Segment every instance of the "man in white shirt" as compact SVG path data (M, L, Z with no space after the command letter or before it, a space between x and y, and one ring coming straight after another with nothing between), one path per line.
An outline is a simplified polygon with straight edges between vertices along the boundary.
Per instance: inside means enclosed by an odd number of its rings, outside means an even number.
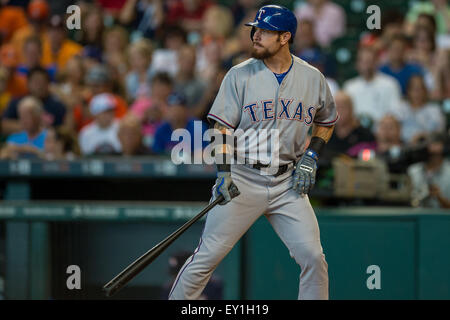
M372 123L375 123L387 114L392 114L398 118L401 114L401 90L399 85L394 78L383 74L377 71L377 59L375 50L369 47L361 47L358 52L356 65L359 75L358 76L345 82L343 88L351 97L354 103L354 111L358 118L362 119L362 124L365 125L368 117Z
M416 163L410 166L407 171L412 183L412 191L411 195L412 204L416 206L440 208L450 208L450 161L445 158L445 146L448 145L448 136L437 133L433 133L428 140L427 149L427 161Z
M94 121L82 129L79 135L79 143L81 151L83 155L107 155L116 154L121 151L121 145L117 135L119 126L117 121L115 120L114 111L116 104L113 94L102 93L93 97L90 103L90 112L94 117Z

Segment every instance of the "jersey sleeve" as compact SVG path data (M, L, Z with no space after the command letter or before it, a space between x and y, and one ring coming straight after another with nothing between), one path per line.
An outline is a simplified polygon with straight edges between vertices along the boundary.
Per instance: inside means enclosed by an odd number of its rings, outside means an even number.
M327 82L323 75L321 75L320 85L319 102L319 106L316 112L314 119L314 123L321 126L331 126L335 124L338 120L338 116L333 96L332 97L331 91Z
M225 76L221 84L219 91L207 116L208 120L213 120L218 122L234 130L239 124L241 117L241 104L238 91L237 86L236 76L232 68Z

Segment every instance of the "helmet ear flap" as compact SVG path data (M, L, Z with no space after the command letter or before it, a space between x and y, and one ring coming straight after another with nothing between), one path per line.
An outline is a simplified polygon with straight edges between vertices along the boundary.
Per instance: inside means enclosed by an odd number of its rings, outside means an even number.
M250 35L251 40L253 41L253 37L256 31L256 28L254 27L252 27Z

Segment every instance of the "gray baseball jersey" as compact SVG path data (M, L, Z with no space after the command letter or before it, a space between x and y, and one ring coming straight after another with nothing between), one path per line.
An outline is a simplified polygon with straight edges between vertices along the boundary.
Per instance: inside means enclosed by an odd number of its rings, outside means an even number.
M299 58L293 55L293 64L280 85L271 70L266 67L263 61L255 59L250 59L231 68L226 75L210 111L207 117L233 129L241 129L245 132L250 129L260 130L266 129L270 140L271 129L277 129L280 138L279 147L279 164L282 165L297 160L304 150L308 131L313 123L325 126L332 125L337 121L337 113L331 92L324 77L318 70Z
M198 246L180 270L169 295L169 299L195 299L199 298L213 271L240 238L261 215L265 215L294 258L301 268L298 299L328 299L328 268L321 245L318 223L307 195L300 195L292 189L293 162L304 152L306 139L309 128L314 123L325 126L334 124L337 118L334 101L323 75L315 68L294 56L292 66L280 84L273 73L261 60L251 59L232 68L225 77L208 117L230 128L246 131L254 129L278 129L280 140L278 153L280 165L289 164L289 170L278 176L262 174L260 170L244 164L231 165L231 177L241 194L223 206L217 206L208 213L204 229Z

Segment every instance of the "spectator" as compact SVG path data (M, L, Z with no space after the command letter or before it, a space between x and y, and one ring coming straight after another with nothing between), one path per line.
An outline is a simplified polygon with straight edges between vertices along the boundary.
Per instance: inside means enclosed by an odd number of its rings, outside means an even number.
M135 101L131 107L131 112L139 118L142 122L143 127L144 143L148 148L152 148L154 141L154 136L157 128L161 123L167 107L167 99L173 88L173 82L170 76L166 73L158 73L153 78L151 84L151 95L148 97L141 97Z
M209 44L201 49L198 55L197 66L197 72L201 80L208 83L214 79L219 71L222 67L222 47L220 43L216 42L210 42Z
M54 96L49 91L50 78L46 70L40 67L36 67L29 71L27 82L29 94L42 102L44 111L43 114L43 124L45 127L52 126L61 126L64 122L66 111L66 107ZM3 114L2 123L2 132L5 134L10 134L20 130L20 125L18 119L18 114L17 109L20 98L12 100Z
M128 107L126 101L120 96L116 94L113 94L113 85L110 72L106 66L98 65L88 70L88 71L85 77L85 82L87 90L83 99L83 103L74 107L73 112L73 121L74 125L73 129L78 132L86 125L92 122L93 118L89 110L88 104L91 97L103 93L111 93L115 100L115 117L120 118L126 114Z
M413 47L409 55L408 60L412 63L418 64L422 67L427 87L431 93L431 97L438 97L438 90L437 77L438 71L436 67L437 54L434 34L429 29L421 27L417 29L414 36Z
M27 82L25 77L17 72L16 70L18 63L18 55L16 50L13 45L8 44L4 44L1 48L0 53L1 64L7 72L7 86L6 90L12 97L17 98L22 96L27 93Z
M119 125L117 120L115 120L115 115L116 101L111 94L104 93L93 97L89 105L90 111L94 118L93 122L87 125L80 131L79 138L79 142L82 155L111 155L121 153L121 145L118 136L118 131Z
M18 30L28 24L25 12L23 8L19 6L11 5L7 4L2 4L0 11L0 35L1 43L5 43L9 42L13 34Z
M227 70L236 65L246 60L251 58L251 53L253 44L249 36L249 28L244 25L240 25L237 30L234 38L229 41L229 54L224 56L224 60L223 65ZM252 16L249 20L253 19L255 14L252 14Z
M207 82L207 86L203 95L199 103L191 110L190 114L195 118L200 119L205 122L208 122L207 115L216 97L220 87L223 79L227 71L227 70L222 67L220 67L217 72L209 82Z
M103 64L104 61L101 50L98 50L98 48L92 47L86 46L88 47L84 47L79 55L82 59L84 67L85 70L89 70L100 64Z
M67 109L65 124L69 130L75 126L73 117L74 109L77 105L83 104L84 99L88 99L85 86L84 85L84 79L85 73L82 58L78 56L73 56L67 63L65 68L58 74L58 82L53 84L50 88L51 92L61 100L65 105Z
M153 56L152 62L149 74L150 80L157 72L168 72L171 76L175 76L178 70L177 58L177 54L178 50L186 44L187 36L185 31L181 28L175 26L166 29L165 34L163 40L163 47L159 48L154 51Z
M374 135L370 131L360 125L353 112L353 106L351 97L343 91L338 91L335 96L335 100L337 111L339 115L339 120L336 124L334 133L329 142L327 143L326 154L328 154L327 158L330 159L336 155L341 154L346 154L352 157L357 157L363 149L369 149L373 150L376 148Z
M408 44L406 38L402 35L394 36L389 45L387 54L388 61L384 64L380 66L379 70L384 73L395 78L401 86L402 94L406 96L406 88L410 78L414 75L417 74L423 75L423 70L419 65L407 62L406 61L406 52Z
M151 95L148 97L143 96L142 98L151 101L151 105L159 105L164 113L167 101L169 95L173 89L173 81L171 77L166 73L157 73L153 78L151 82ZM138 106L136 103L131 106L131 111L140 118L143 119L146 111L148 111L141 105ZM142 99L139 99L136 102L140 101Z
M190 108L194 107L200 100L206 87L205 83L198 78L195 73L196 59L196 50L194 47L185 45L178 52L178 72L174 79L175 79L175 83L174 87L176 92L181 92L186 96L187 102L187 106Z
M444 157L444 150L448 137L438 134L434 134L430 137L427 149L428 153L428 161L418 163L411 165L408 169L408 174L412 182L413 189L412 192L413 204L425 207L433 207L450 208L450 161Z
M132 101L141 96L148 96L149 94L148 90L149 88L147 81L149 69L151 61L153 48L151 42L145 39L142 39L130 45L128 49L128 58L131 69L126 78L126 88L128 101Z
M102 9L102 10L109 19L115 19L119 16L120 12L125 4L127 0L97 0L96 2L99 4Z
M0 114L2 114L8 105L11 99L11 95L8 91L7 89L8 77L8 71L5 67L0 67Z
M450 48L445 50L441 50L437 52L436 57L432 66L432 68L435 70L434 75L435 84L434 82L434 89L430 93L430 100L439 101L443 101L443 108L445 112L450 112L450 103L447 108L447 103L450 102L449 97L450 99Z
M87 69L96 64L103 62L103 50L104 22L104 16L102 11L96 4L88 3L81 15L81 29L75 31L72 37L76 42L82 46L81 55L84 59Z
M205 13L203 24L201 48L200 49L200 55L208 45L213 42L220 46L222 60L235 52L235 42L231 37L234 32L234 18L232 12L228 7L220 5L214 5L209 7Z
M447 111L447 113L450 113L450 49L441 52L438 58L438 70L440 71L438 76L439 82L439 98L443 100L444 107ZM450 125L450 123L447 124Z
M230 43L227 39L231 33L233 28L233 17L231 11L226 7L214 5L208 8L205 14L201 46L199 47L197 59L197 72L205 82L210 81L216 74L222 63L222 59L231 53L232 48L229 47Z
M401 122L397 118L390 114L388 114L381 118L376 127L375 134L377 145L377 153L381 155L389 153L393 155L398 153L403 144L401 137Z
M48 27L47 36L43 42L42 51L42 65L46 67L54 66L61 70L65 67L67 61L75 55L82 53L82 46L67 38L65 22L62 16L55 15L50 18Z
M367 46L373 46L378 54L378 59L380 64L383 64L387 62L387 50L393 38L399 35L403 35L403 30L404 14L396 10L388 10L387 13L383 12L381 20L381 25L384 26L380 29L374 29L369 33L363 34L360 40L360 45Z
M421 13L417 18L416 22L413 26L414 34L418 29L423 28L428 29L434 35L436 35L437 31L437 27L436 20L433 15L425 13Z
M76 0L75 3L80 9L81 17L84 17L88 13L91 8L93 1L91 0ZM64 11L66 11L65 9Z
M231 7L232 12L234 19L234 24L235 28L236 28L244 22L250 21L251 19L247 20L246 17L251 16L253 19L255 15L255 12L258 8L261 2L260 0L237 0L239 1L234 1L234 3ZM248 32L248 27L247 30Z
M201 152L203 148L207 146L207 142L203 140L203 134L208 128L205 123L194 118L189 118L186 106L186 99L182 94L174 93L169 96L167 101L168 107L167 112L166 121L161 124L156 131L155 138L152 150L156 153L163 154L169 154L174 146L180 143L183 143L183 150L189 152L191 156L196 152ZM183 141L171 141L172 133L177 129L186 129L189 134L189 141L184 141L185 137L180 138ZM194 139L202 139L201 150L195 149ZM200 129L201 137L196 136L198 133L195 127L199 125L200 123ZM183 158L188 155L183 154Z
M119 17L119 22L123 25L131 27L133 30L133 37L140 37L153 38L157 29L161 26L164 21L164 8L162 0L127 0L125 4L122 8Z
M66 14L67 10L68 7L73 4L79 5L80 1L68 0L60 0L56 1L49 1L50 12L51 12L54 14ZM27 0L18 0L21 1L29 1ZM16 0L12 0L14 1Z
M445 118L438 104L428 102L428 90L425 85L423 77L416 75L411 77L408 85L407 98L402 107L401 119L402 123L402 137L405 142L414 144L420 140L425 136L435 131L442 133L445 129Z
M18 74L22 75L27 77L30 70L36 67L40 67L42 58L42 43L39 37L35 36L31 36L25 40L23 47L22 53L23 59L23 63L18 65L17 70ZM55 81L56 71L56 66L51 65L46 68L52 82Z
M405 173L407 166L411 163L404 151L404 146L401 137L401 124L399 120L391 114L387 114L378 121L375 131L376 145L376 150L377 156L385 161L388 165L390 172Z
M206 10L214 3L209 0L175 0L168 3L167 15L166 16L166 22L171 25L179 24L182 28L188 32L201 32L202 26L202 20Z
M331 64L328 58L316 41L314 33L314 25L312 21L308 20L304 20L299 22L298 31L295 36L294 43L295 51L297 56L320 70L326 77L327 82L333 95L339 90L339 86L337 82L333 79L329 77L331 69Z
M49 16L49 7L47 1L43 0L31 0L28 5L27 10L27 15L29 23L17 30L14 34L11 40L11 43L19 54L19 62L23 62L22 52L24 43L26 39L33 35L39 37L43 42L45 35L47 24L47 20Z
M129 156L146 155L150 154L150 149L144 146L143 142L142 127L140 120L135 116L131 114L128 114L120 120L118 132L118 138L120 142L122 151L121 154L125 156Z
M400 111L399 107L401 94L400 87L396 81L391 77L377 71L376 67L377 65L376 53L372 47L360 47L357 57L356 65L359 75L355 78L351 79L344 83L344 90L351 96L354 106L354 111L357 117L361 120L361 124L366 127L370 126L370 122L375 122L382 118L386 113L393 113L398 115Z
M156 130L162 122L164 112L165 108L158 104L153 104L151 98L140 98L132 105L132 112L135 116L141 120L142 128L143 142L146 147L150 149L153 145L154 141L154 137ZM144 110L141 114L139 117L139 113L133 110Z
M101 51L102 47L102 39L104 28L104 22L103 11L97 6L93 4L88 5L87 10L81 20L81 29L74 36L74 40L78 43L85 47L93 47Z
M114 26L105 30L103 40L103 46L102 55L99 61L102 62L102 61L110 68L114 68L116 73L122 77L125 78L128 71L128 66L126 54L128 42L128 34L126 30L122 27L118 26Z
M205 12L203 19L202 33L203 37L203 43L207 43L211 41L218 41L223 43L233 31L234 19L231 10L224 6L216 5L211 5Z
M76 158L79 154L79 148L77 142L72 133L68 131L63 128L54 128L52 127L47 129L47 133L44 144L44 158L49 161L58 160L72 160Z
M41 157L44 150L44 143L47 133L42 124L42 115L43 111L42 104L37 98L31 96L27 96L20 101L17 108L18 110L19 124L20 128L19 132L9 135L6 142L7 146L2 151L2 158L14 159L18 157Z
M317 43L314 32L314 26L313 21L305 19L300 21L298 27L298 31L296 34L294 41L295 52L297 56L311 64L320 64L325 65L325 57L320 47Z
M423 1L415 2L408 12L406 16L407 22L405 28L409 35L413 35L415 29L415 25L418 19L421 14L427 14L433 16L436 22L436 29L439 34L448 34L450 30L450 6L446 0L434 0L430 1Z
M338 5L328 0L308 0L308 3L303 3L294 10L300 22L301 21L306 19L314 21L314 27L316 38L320 46L325 47L329 46L333 40L341 36L345 33L346 19L345 11Z

